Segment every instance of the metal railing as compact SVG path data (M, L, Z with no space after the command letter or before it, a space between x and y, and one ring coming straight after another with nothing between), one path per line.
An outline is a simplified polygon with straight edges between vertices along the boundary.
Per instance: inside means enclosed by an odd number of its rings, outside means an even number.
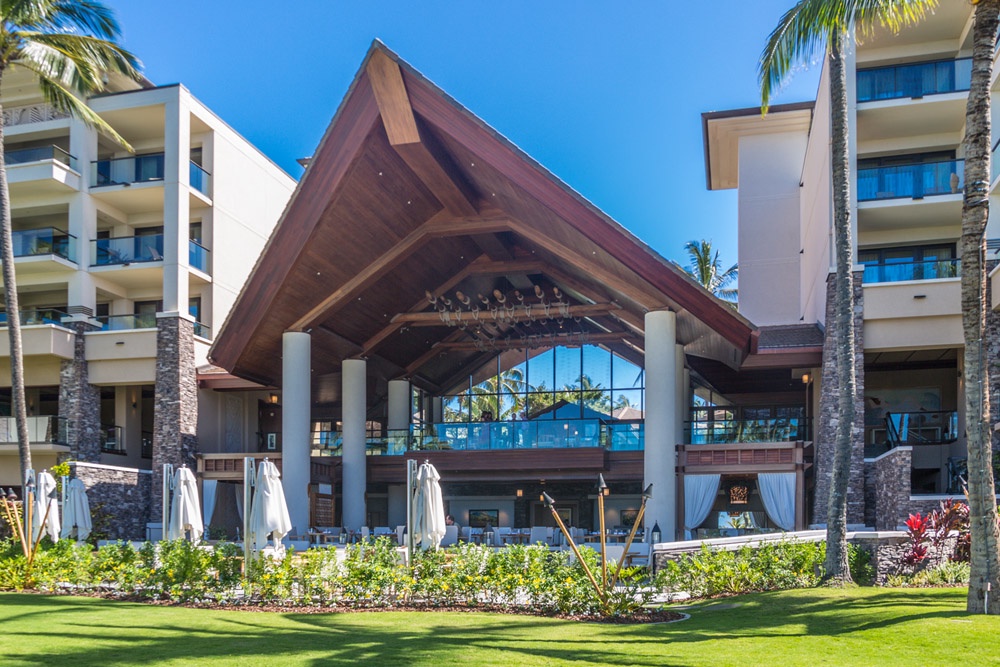
M132 314L99 316L96 318L102 325L101 331L123 331L141 329L155 329L157 326L155 313L144 313L142 314Z
M189 240L189 262L190 266L205 273L209 272L208 262L210 251L195 240Z
M685 423L686 441L691 444L722 444L807 441L811 439L810 419L800 418L774 418L770 419L727 420Z
M128 265L134 263L161 261L163 257L163 234L158 234L97 239L91 240L91 266Z
M47 161L59 162L73 170L78 171L77 159L61 148L54 145L10 150L5 151L4 159L5 165L12 166L36 162Z
M970 90L972 62L971 58L957 59L904 64L857 70L857 102L861 102L905 98L918 98L928 95L948 93Z
M64 231L50 227L35 229L14 231L12 235L12 247L15 258L20 257L47 255L56 255L76 263L76 237Z
M140 457L146 459L151 459L153 454L153 433L148 431L141 431L141 446Z
M139 155L112 159L98 160L91 162L91 174L90 187L97 187L126 184L160 181L164 180L164 153L155 153L153 154Z
M886 413L885 421L887 432L887 441L890 447L905 445L935 445L948 444L954 442L958 439L958 413L954 411L938 411L922 412Z
M894 282L916 280L927 280L943 278L952 278L961 276L961 263L959 258L877 264L864 264L863 283L871 283Z
M211 339L211 328L207 325L196 321L194 324L194 335L207 339Z
M859 169L857 173L858 195L858 202L903 198L919 199L928 196L962 193L964 186L964 159L936 162L926 162Z
M202 167L191 160L189 168L189 182L190 186L205 195L210 197L211 179L211 174Z
M101 425L101 452L119 455L125 455L126 453L122 427L113 425Z
M56 416L31 416L26 419L29 441L33 444L56 444L65 445L67 441L67 419ZM16 421L14 417L0 417L0 444L16 444L18 440Z
M68 317L67 313L54 308L24 308L19 311L21 326L49 324L61 325L63 318ZM0 313L0 327L6 327L8 320L8 313L4 311Z
M52 106L46 103L38 103L27 105L10 107L6 106L3 109L3 122L5 127L55 120L70 117L67 113L55 110Z

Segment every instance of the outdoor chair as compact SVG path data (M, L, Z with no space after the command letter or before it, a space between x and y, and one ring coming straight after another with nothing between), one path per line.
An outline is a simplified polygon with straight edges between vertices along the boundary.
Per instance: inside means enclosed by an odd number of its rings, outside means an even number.
M529 538L529 544L533 545L540 542L542 543L551 545L551 528L547 528L542 526L536 526L531 528L531 532Z
M462 540L466 542L471 542L472 527L467 526L461 528Z
M458 541L459 526L455 525L446 526L445 534L439 546L443 547L455 545Z
M401 546L405 544L406 529L406 525L397 525L396 530L397 544Z
M509 527L499 527L494 530L495 536L495 542L496 546L504 546L509 543L512 529Z

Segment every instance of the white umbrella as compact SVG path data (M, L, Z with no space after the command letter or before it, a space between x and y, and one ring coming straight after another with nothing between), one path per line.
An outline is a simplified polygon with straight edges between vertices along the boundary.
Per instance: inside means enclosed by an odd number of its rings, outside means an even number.
M34 517L33 525L34 531L33 539L37 540L39 535L43 532L49 536L53 542L58 541L60 529L59 511L55 481L52 475L46 471L42 471L36 476L36 492L33 509ZM46 511L48 507L48 516L46 520ZM41 524L44 518L45 524Z
M186 531L190 531L192 541L197 542L204 531L199 502L197 484L194 474L186 466L176 469L173 487L173 491L167 535L168 540L184 539Z
M60 536L64 538L72 538L74 529L76 529L76 538L81 541L88 537L92 529L92 521L85 486L81 480L74 478L68 482L63 511L63 524Z
M429 463L423 463L420 468L417 477L417 487L413 498L414 516L414 543L419 542L422 549L426 550L432 548L437 549L446 531L442 495L439 482L440 476L434 466Z
M283 552L281 541L291 530L292 526L284 495L279 472L273 462L265 460L259 466L250 515L249 532L245 539L252 539L254 548L260 550L266 546L269 538L273 538L276 551Z

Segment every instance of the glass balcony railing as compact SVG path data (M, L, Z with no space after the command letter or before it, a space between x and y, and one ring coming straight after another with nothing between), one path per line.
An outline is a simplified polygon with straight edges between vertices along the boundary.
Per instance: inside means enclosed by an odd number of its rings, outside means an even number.
M14 231L12 235L12 247L15 258L22 257L48 255L56 255L70 261L76 262L76 237L64 231L53 228L41 228L37 229Z
M102 424L100 434L102 452L120 455L125 455L126 453L122 427L118 426Z
M961 276L961 264L959 259L950 259L928 260L924 261L880 264L865 264L862 282L869 283L894 282L916 280L927 280L943 278L952 278Z
M54 145L48 146L9 150L5 152L4 161L7 166L11 166L44 161L53 161L58 162L78 172L77 159L61 148Z
M57 416L29 416L27 420L27 426L29 442L35 444L58 444L65 445L67 441L67 429L66 420ZM0 417L0 444L18 444L18 435L15 417Z
M607 440L607 448L613 451L644 451L644 421L631 421L629 422L614 422L606 424Z
M971 80L972 62L970 58L906 64L857 70L857 101L861 102L905 98L918 98L929 95L957 92L969 90Z
M964 159L937 162L929 162L858 169L857 176L859 202L901 198L919 199L927 196L962 193L964 186Z
M935 411L929 412L888 413L885 418L888 444L892 447L903 445L933 445L948 444L954 442L958 439L958 413L954 411Z
M99 239L91 240L91 266L124 265L143 262L159 261L163 259L163 234L158 234L148 235Z
M189 262L190 266L205 273L209 273L208 262L210 251L195 240L189 240Z
M991 182L996 180L999 175L1000 177L1000 163L998 163L998 148L1000 148L1000 140L998 140L996 144L993 146L991 156Z
M802 418L775 418L773 419L732 420L701 422L690 422L686 423L687 442L691 444L723 444L810 441L810 420Z
M210 197L211 175L204 168L192 161L191 160L189 170L189 180L190 186L205 195Z
M91 187L97 187L157 181L162 181L164 177L164 153L158 153L95 161L91 162Z
M211 328L207 325L200 322L194 322L194 335L207 339L211 339Z
M106 331L123 331L141 329L155 329L157 325L155 313L144 313L142 314L131 314L121 315L99 316L96 318L102 325L101 330Z
M35 325L50 324L61 325L63 317L68 317L67 313L54 308L26 308L20 310L20 322L22 326ZM0 312L0 327L6 327L8 320L8 312Z

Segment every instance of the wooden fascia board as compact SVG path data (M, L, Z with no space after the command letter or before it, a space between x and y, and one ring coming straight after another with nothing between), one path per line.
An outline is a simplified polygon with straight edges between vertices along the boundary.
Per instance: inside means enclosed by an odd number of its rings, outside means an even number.
M330 202L338 197L345 178L361 154L364 143L379 119L378 108L366 74L362 72L355 81L333 119L315 154L266 244L210 352L209 358L217 365L233 371L262 319L262 314L267 313Z

